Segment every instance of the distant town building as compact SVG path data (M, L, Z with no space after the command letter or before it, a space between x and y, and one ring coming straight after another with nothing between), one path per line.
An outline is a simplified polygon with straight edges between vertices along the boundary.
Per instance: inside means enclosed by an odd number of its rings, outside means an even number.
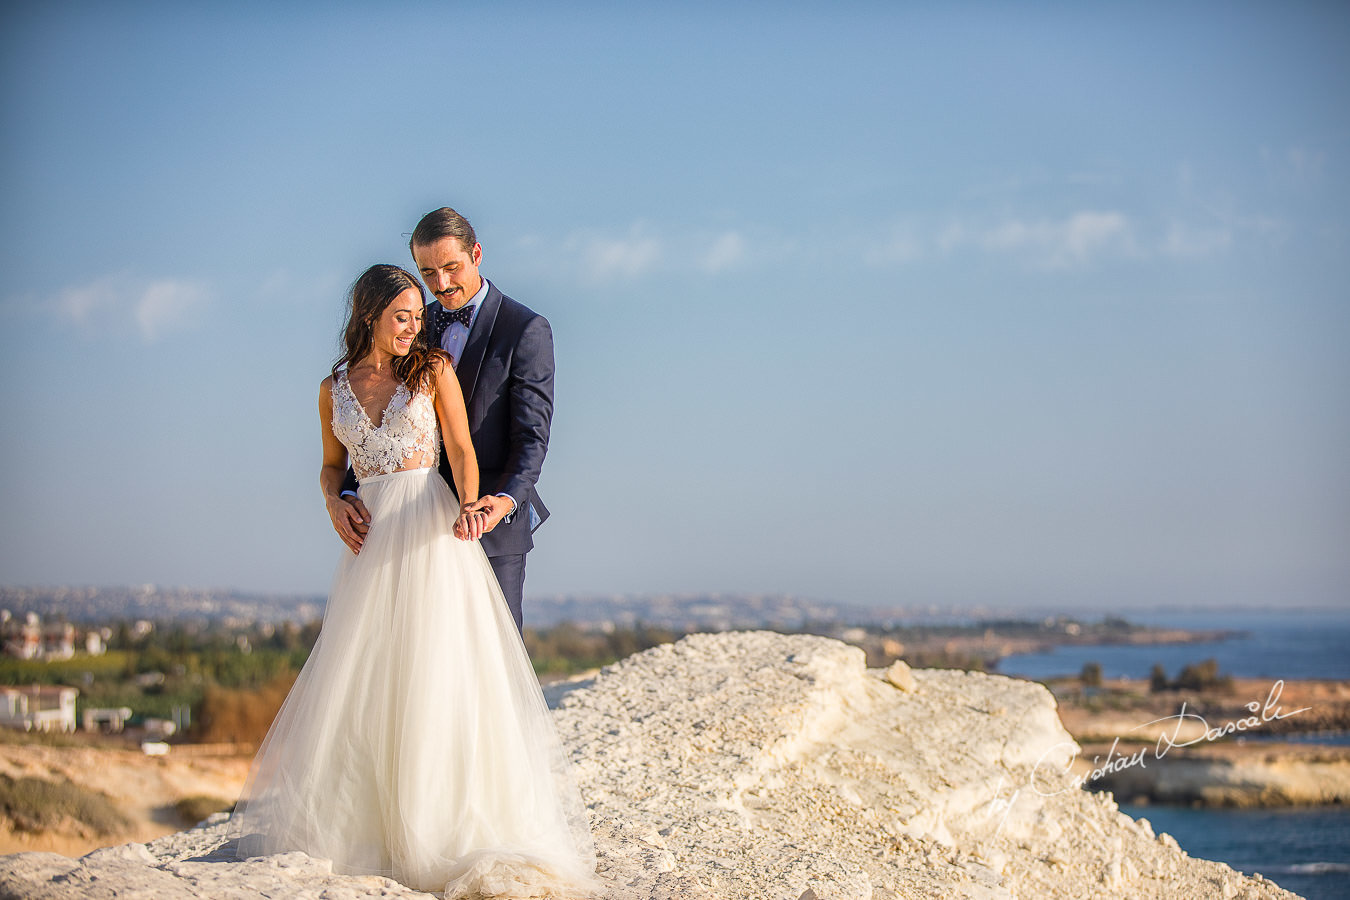
M3 623L3 630L0 634L3 638L4 654L21 659L33 659L39 655L41 647L41 632L35 614L30 613L23 621L7 615Z
M69 623L52 623L42 627L41 650L41 657L46 660L67 660L73 657L75 652L75 627Z
M87 708L82 711L82 726L85 731L90 732L119 733L124 730L126 723L133 715L133 711L128 707L112 708Z
M146 740L155 741L161 741L173 736L177 731L176 723L168 719L150 717L145 719L143 724Z
M30 731L44 731L74 732L76 727L75 703L78 692L77 688L33 685L20 687L0 687L0 725Z
M36 613L29 612L20 618L3 609L0 613L0 647L6 655L20 659L58 661L71 659L76 653L77 633L75 626L68 622L51 622L44 624ZM85 651L92 655L99 655L106 651L102 634L95 630L90 630L85 634L83 644Z
M152 671L148 672L140 673L132 677L133 684L142 689L149 689L164 684L166 677L164 673L159 671Z

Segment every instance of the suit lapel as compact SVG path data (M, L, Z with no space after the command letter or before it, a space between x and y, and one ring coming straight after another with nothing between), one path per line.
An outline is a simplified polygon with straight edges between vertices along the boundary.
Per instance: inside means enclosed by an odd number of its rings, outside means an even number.
M500 308L502 294L489 282L488 292L476 317L462 356L456 368L456 373L459 379L467 408L472 398L476 383L486 352L496 317Z

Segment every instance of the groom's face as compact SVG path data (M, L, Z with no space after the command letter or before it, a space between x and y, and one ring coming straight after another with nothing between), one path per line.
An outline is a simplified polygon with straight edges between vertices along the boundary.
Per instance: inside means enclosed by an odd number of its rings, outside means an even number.
M450 309L456 309L466 304L480 289L482 282L479 270L482 254L481 245L476 243L467 250L458 238L445 237L424 245L416 245L413 249L413 255L421 276L428 288L444 306Z

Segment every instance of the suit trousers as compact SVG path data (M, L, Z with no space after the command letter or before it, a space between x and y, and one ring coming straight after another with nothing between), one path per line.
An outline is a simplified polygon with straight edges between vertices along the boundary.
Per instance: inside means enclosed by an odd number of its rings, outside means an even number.
M526 554L511 554L513 555L489 556L488 560L496 576L518 630L523 636L523 586L525 574Z

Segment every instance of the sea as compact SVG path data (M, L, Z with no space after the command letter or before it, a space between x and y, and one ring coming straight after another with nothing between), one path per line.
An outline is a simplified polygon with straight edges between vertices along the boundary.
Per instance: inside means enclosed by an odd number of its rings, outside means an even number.
M1350 679L1350 611L1226 611L1165 611L1128 614L1128 620L1142 624L1202 630L1234 630L1242 634L1224 641L1179 645L1063 647L1047 653L1019 654L1004 658L997 669L1000 673L1038 679L1079 673L1086 662L1099 662L1105 677L1148 678L1154 663L1161 663L1174 678L1185 664L1217 659L1220 673L1250 679ZM1333 807L1236 810L1150 805L1121 805L1129 816L1148 818L1155 832L1169 832L1191 856L1219 860L1247 874L1258 873L1309 900L1350 899L1350 808ZM1341 732L1303 736L1302 741L1342 745L1350 743L1350 734Z

